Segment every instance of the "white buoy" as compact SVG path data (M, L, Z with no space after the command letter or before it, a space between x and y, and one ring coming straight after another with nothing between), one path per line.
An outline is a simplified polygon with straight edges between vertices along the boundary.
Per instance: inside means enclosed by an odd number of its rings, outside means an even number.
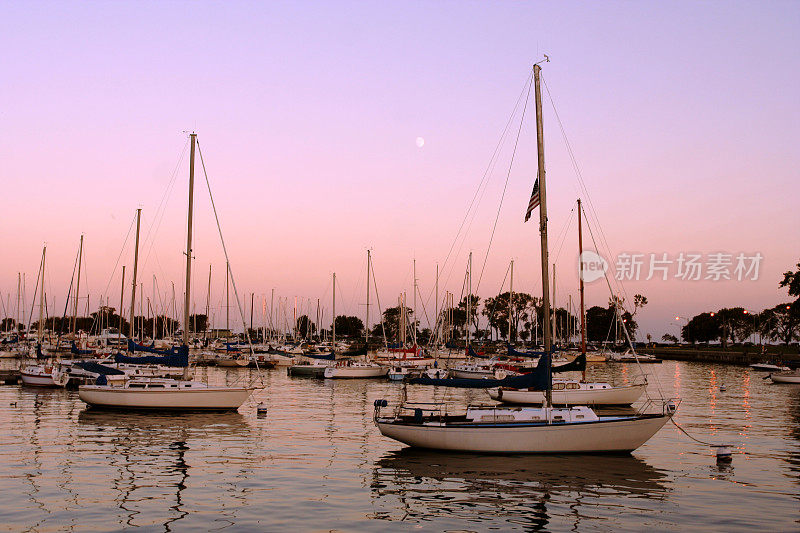
M258 417L262 417L266 416L267 412L267 405L262 402L257 405L257 415Z
M715 451L717 460L719 462L732 462L732 453L730 445L712 445Z

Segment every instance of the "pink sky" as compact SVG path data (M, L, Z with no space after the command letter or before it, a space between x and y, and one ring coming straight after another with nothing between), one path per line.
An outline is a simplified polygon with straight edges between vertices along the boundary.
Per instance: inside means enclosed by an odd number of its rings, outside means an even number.
M240 292L330 300L330 274L335 271L342 287L336 313L363 315L365 252L372 247L382 305L394 304L401 289L410 292L412 258L416 258L422 293L431 293L437 261L441 265L533 63L544 51L553 59L543 71L613 253L760 252L764 256L758 281L642 281L625 283L627 294L644 293L651 302L640 314L641 334L678 333L672 317L737 305L757 311L788 299L776 283L800 258L800 216L797 211L800 125L800 12L794 2L746 3L408 3L59 3L5 3L0 9L0 103L0 245L0 294L15 299L17 271L27 272L29 303L43 242L48 243L48 281L61 315L80 233L86 238L86 285L93 307L102 292L118 307L120 271L112 272L136 208L143 207L142 281L149 296L155 273L162 291L174 281L180 298L185 233L187 165L181 164L156 236L144 240L186 142L185 129L198 131ZM540 294L537 223L521 224L535 173L535 129L529 108L480 292L484 296L498 293L509 259L516 259L515 289ZM558 305L577 295L577 248L574 221L562 248L558 239L579 189L549 100L544 101L552 257L557 257ZM477 279L508 168L513 136L504 147L463 244L442 274L442 286L459 294L468 251L474 251ZM196 264L197 310L205 306L208 263L214 264L213 298L219 327L225 265L203 181L197 181ZM608 289L598 281L587 288L588 305L606 304ZM133 266L130 242L120 263Z

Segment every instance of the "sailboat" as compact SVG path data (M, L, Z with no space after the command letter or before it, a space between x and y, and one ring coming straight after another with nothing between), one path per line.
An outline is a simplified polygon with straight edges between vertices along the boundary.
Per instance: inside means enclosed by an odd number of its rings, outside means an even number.
M390 414L384 415L381 411L389 405L385 399L375 400L373 420L383 435L411 446L438 450L485 453L596 453L631 452L649 440L670 418L675 410L675 402L663 401L660 413L649 414L640 412L630 415L600 416L587 406L564 408L553 408L551 362L552 349L550 323L546 196L540 76L541 67L538 62L533 68L535 91L538 162L538 179L528 213L534 208L537 192L540 211L540 226L544 321L544 346L545 350L535 371L527 375L541 382L545 391L545 404L541 407L501 406L469 406L464 413L452 414L446 404L423 404L404 401Z
M38 387L64 387L68 381L69 377L62 369L58 361L48 361L41 364L34 364L28 365L20 369L20 378L23 385ZM39 289L39 314L37 340L34 356L38 359L42 356L42 349L44 338L45 281L45 271L46 245L43 248L39 277L41 283Z
M348 359L339 359L334 361L326 367L323 373L324 378L329 379L340 379L373 378L383 377L387 375L388 368L370 361L355 361ZM366 332L364 354L368 354L369 336L369 276L371 255L371 251L367 250L367 296L365 328ZM332 337L335 357L336 335L335 323L336 319L335 306L335 274L334 272L333 301L333 314Z
M579 358L582 358L582 369L585 379L554 379L552 383L552 402L557 405L629 406L638 400L644 394L647 384L646 380L626 385L616 386L603 382L585 382L586 350L586 332L583 273L582 209L581 200L577 199L577 204L579 271L579 282L581 325L581 348ZM492 399L510 404L543 404L546 400L544 391L532 389L512 389L500 387L487 390ZM513 262L511 284L513 289ZM509 323L509 340L511 328Z
M139 359L142 363L159 364L184 367L184 380L165 378L147 378L141 377L124 380L120 383L109 382L104 376L99 377L96 385L80 385L79 396L81 400L93 407L123 409L140 409L164 411L225 410L236 410L247 400L254 389L247 387L234 387L212 386L202 382L189 381L188 355L189 351L189 314L191 302L192 219L193 209L194 167L196 143L196 133L190 133L190 146L186 280L183 337L183 345L172 353L136 358L117 355L118 359L123 358L128 362Z

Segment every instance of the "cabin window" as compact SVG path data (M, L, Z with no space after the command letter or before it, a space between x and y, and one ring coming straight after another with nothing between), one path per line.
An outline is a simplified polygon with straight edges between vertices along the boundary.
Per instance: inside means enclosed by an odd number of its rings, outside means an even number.
M130 383L129 388L145 388L145 385L143 384L131 384Z
M576 415L576 419L583 419L584 417L584 415Z
M564 383L556 383L554 384L553 385L553 389L556 390L562 390L565 388Z
M164 388L164 385L162 384L150 384L149 387L152 388Z
M569 383L568 385L567 383L567 388L570 389L577 389L579 388L578 384L574 383Z

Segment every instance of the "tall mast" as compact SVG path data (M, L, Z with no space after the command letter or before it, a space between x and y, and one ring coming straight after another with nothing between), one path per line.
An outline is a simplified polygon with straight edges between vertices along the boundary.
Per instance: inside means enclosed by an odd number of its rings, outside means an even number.
M556 267L553 263L552 283L553 282L552 294L553 318L552 328L553 328L552 336L554 345L558 343L557 324L557 315L556 292Z
M43 330L44 304L45 306L44 300L45 280L44 282L45 270L46 244L43 248L43 252L41 264L41 271L40 276L41 280L40 291L39 319L38 324L38 343L41 345L43 341L44 329Z
M370 285L371 252L368 248L367 253L367 265L366 288L366 311L365 332L366 330L365 339L366 349L368 352L369 346L369 321Z
M83 234L80 238L79 252L78 263L77 278L75 296L74 310L73 315L73 322L71 330L74 333L77 329L77 317L79 298L79 290L81 274L82 258Z
M333 321L332 326L332 341L333 351L335 355L336 343L336 329L335 325L336 315L335 305L336 279L336 275L334 271L332 278L333 282L332 299Z
M550 326L549 273L549 259L547 233L547 217L545 167L542 106L540 74L541 68L537 63L533 68L534 74L537 139L537 165L538 171L540 204L539 208L540 220L541 261L543 292L543 323L544 351L550 354L552 347ZM550 364L547 368L548 380L546 395L546 406L552 406L552 396Z
M123 265L122 270L121 284L120 303L119 323L118 334L118 344L121 343L122 329L122 311L124 303L124 295L125 283L124 285L125 277L125 265Z
M467 306L466 320L467 338L467 346L469 347L470 343L471 323L471 314L472 276L472 251L469 255L468 266L468 283Z
M229 316L229 275L230 271L229 267L229 263L226 262L226 330L230 333Z
M135 336L135 324L134 320L137 278L139 243L141 208L138 207L136 217L137 222L136 225L135 252L134 257L134 263L132 285L132 293L130 307L130 319L129 323L130 333L130 338L133 340Z
M209 267L208 286L207 292L206 313L206 325L204 333L204 338L207 338L208 326L209 326L210 310L211 281L212 271L212 266L210 263Z
M250 330L254 329L253 328L253 319L254 299L254 293L251 293L251 302L250 321Z
M414 280L413 287L414 292L413 297L412 323L413 331L413 341L416 350L417 340L417 328L416 324L417 318L417 288L416 265L416 261L417 260L413 259L413 276Z
M584 290L583 260L582 255L583 251L582 244L582 209L581 200L577 199L578 213L577 219L578 223L579 266L579 281L580 303L581 329L581 352L584 356L586 353L586 332L585 313ZM584 371L584 380L585 378L585 369Z
M439 343L442 340L438 337L439 331L439 310L438 306L439 290L439 267L437 262L436 267L435 290L435 324L436 330L434 333L433 338L438 339Z
M514 262L512 258L510 266L510 280L509 303L508 326L508 343L511 344L513 339L511 337L512 333L512 324L513 302L513 274Z
M184 345L188 346L189 338L189 318L191 295L191 270L192 248L192 235L193 199L194 177L194 169L196 142L196 134L191 132L190 137L189 184L188 209L186 260L186 284L184 306L184 316L183 339Z

